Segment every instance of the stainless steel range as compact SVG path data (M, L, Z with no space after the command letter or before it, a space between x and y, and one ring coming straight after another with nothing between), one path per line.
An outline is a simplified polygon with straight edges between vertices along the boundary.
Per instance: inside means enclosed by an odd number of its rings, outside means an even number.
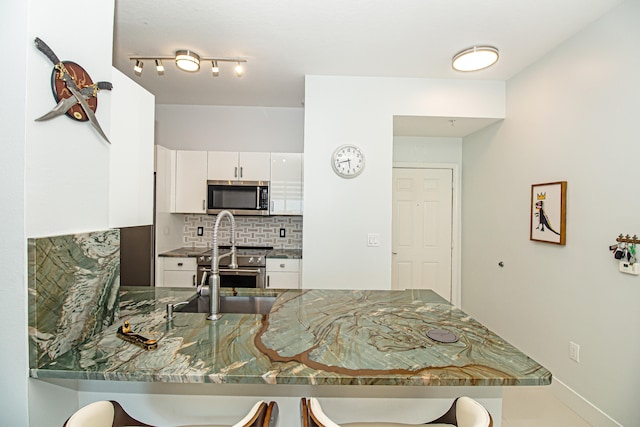
M266 257L267 253L274 249L271 247L236 246L236 256L238 265L238 269L229 269L225 263L228 259L223 258L221 262L219 271L221 287L250 288L264 288L266 280ZM198 267L197 274L197 283L201 285L207 285L211 270L212 255L210 253L202 255L197 258ZM230 246L220 246L220 255L230 251Z

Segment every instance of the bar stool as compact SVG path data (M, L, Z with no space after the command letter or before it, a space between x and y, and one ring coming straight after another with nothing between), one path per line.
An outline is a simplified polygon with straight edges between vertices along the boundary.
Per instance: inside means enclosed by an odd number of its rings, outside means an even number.
M63 427L125 427L129 426L146 427L154 427L154 426L144 423L130 416L117 401L98 401L85 406L74 413L63 425ZM278 415L278 407L276 402L267 403L263 401L259 401L252 408L246 416L232 426L226 425L215 425L181 426L184 427L275 427Z
M313 398L307 399L301 398L301 418L303 427L416 427L420 426L441 427L493 427L493 422L491 416L485 408L476 401L468 397L463 396L455 399L449 410L442 416L432 421L422 424L411 424L388 422L356 422L352 423L338 424L331 420L323 411L317 399Z

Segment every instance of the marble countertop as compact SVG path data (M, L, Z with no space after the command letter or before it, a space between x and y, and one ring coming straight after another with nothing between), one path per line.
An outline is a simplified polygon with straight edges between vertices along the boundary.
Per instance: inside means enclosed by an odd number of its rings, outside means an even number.
M550 372L462 311L452 306L430 290L395 291L333 290L247 290L243 292L279 295L269 315L226 314L217 322L206 321L206 314L178 313L169 323L165 317L166 304L187 300L194 294L192 289L122 287L120 293L120 319L58 358L41 361L29 374L36 378L56 378L181 383L281 384L437 386L476 386L547 385L552 381ZM158 340L158 349L144 350L117 337L116 330L125 319L130 322L135 333ZM460 341L453 343L439 343L427 337L426 332L433 328L445 329L458 335Z

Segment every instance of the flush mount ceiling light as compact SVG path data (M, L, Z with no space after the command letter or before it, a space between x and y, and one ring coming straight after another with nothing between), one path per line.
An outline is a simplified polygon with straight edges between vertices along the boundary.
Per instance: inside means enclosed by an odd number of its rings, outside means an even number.
M175 57L175 62L178 68L182 69L183 71L192 72L198 71L200 67L200 56L194 52L187 50L177 50Z
M474 46L458 53L453 57L452 66L455 70L467 72L481 70L489 67L497 62L499 57L499 52L497 48L490 46Z
M147 60L151 61L155 61L156 69L159 75L164 75L165 70L161 60L175 60L176 66L180 69L192 73L197 72L200 68L201 61L211 61L212 67L212 75L216 77L220 74L219 62L229 62L236 63L235 71L237 76L242 77L244 70L241 64L247 62L245 58L229 57L202 57L190 50L183 49L175 52L175 56L133 56L128 59L135 61L134 70L135 74L139 76L142 75L143 61Z

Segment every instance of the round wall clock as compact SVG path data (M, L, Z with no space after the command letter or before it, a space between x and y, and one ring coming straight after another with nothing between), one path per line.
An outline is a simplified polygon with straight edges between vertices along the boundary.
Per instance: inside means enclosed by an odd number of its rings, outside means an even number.
M365 164L365 158L361 149L353 145L347 144L338 147L333 153L331 158L331 162L333 169L338 176L345 178L353 178L359 175L363 171Z

